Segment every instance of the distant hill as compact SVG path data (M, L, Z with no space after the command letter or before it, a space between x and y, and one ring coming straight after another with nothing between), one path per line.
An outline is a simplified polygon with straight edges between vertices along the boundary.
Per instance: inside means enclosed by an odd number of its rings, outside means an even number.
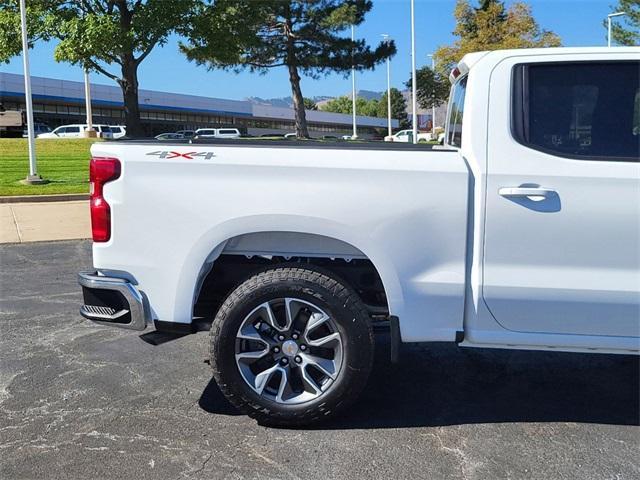
M284 108L293 108L292 96L286 96L288 97L274 98L249 97L245 99L253 104L266 106L270 106ZM356 96L369 100L373 99L380 100L384 92L380 92L365 90L359 90ZM436 109L436 125L440 126L444 124L444 118L446 114L446 103ZM317 96L311 98L319 107L336 97L328 96ZM411 91L406 89L401 92L405 98L407 105L406 111L408 115L411 113ZM423 115L431 115L431 109L418 108L418 114ZM343 95L351 98L351 91Z
M246 97L246 100L253 104L260 105L287 108L292 108L293 104L291 95L286 97L276 98ZM356 96L369 100L374 99L379 100L382 96L383 92L378 92L366 90L359 90ZM321 105L334 98L333 96L316 96L310 98L319 105ZM345 95L351 98L351 92L349 92Z
M245 99L253 104L260 105L277 107L286 108L293 108L293 103L291 95L286 97L276 98L271 98L267 99L259 97L249 97ZM325 101L334 98L329 96L317 96L311 98L316 103Z
M357 97L366 99L367 100L373 100L371 99L379 100L382 98L383 92L379 92L366 90L358 90L356 94ZM351 97L351 92L350 91L347 95L350 99Z

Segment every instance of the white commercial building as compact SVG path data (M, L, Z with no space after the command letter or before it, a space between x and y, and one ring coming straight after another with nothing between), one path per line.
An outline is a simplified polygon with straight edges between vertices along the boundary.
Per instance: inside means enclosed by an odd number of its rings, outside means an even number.
M294 114L293 109L252 104L251 102L164 92L140 89L138 94L143 126L148 135L185 129L220 126L233 126L251 135L294 132ZM51 127L71 123L85 123L84 83L40 77L32 77L33 104L36 121L46 123ZM99 123L115 125L124 123L124 113L121 89L114 85L92 84L91 88L94 123ZM315 137L326 135L339 135L351 133L352 118L351 114L341 114L319 111L307 110L307 119L311 135ZM24 109L25 100L23 75L0 73L0 103L7 109ZM386 118L357 116L358 135L367 137L382 133L388 124ZM393 119L392 126L398 128L398 121Z

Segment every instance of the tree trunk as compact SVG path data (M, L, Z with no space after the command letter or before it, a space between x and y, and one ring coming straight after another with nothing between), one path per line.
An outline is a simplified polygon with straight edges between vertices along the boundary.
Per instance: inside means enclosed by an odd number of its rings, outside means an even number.
M308 131L303 97L300 86L300 78L296 65L291 63L288 65L289 73L289 77L291 85L296 127L296 138L310 138Z
M124 60L122 68L122 77L119 82L123 93L126 133L128 137L142 137L144 134L140 120L140 112L138 94L137 63L132 56Z

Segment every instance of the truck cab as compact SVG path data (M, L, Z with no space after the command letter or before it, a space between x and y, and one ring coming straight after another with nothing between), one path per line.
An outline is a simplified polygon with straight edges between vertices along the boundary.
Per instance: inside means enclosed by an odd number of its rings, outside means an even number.
M474 181L474 203L479 210L478 221L474 226L474 254L471 265L470 299L475 299L465 314L465 344L502 346L517 344L522 348L550 347L568 350L638 351L640 331L640 164L640 90L637 48L595 48L591 49L551 49L477 53L464 58L455 73L448 116L445 144L468 159ZM465 100L480 95L487 103Z

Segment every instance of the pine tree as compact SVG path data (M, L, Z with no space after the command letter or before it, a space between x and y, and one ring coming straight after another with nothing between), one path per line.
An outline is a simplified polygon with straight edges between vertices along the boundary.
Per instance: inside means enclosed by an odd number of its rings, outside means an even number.
M618 0L617 5L612 8L611 12L624 12L627 14L617 18L612 25L612 42L619 45L636 46L640 45L640 0ZM603 23L607 29L607 23L606 19Z
M381 42L374 50L362 40L352 41L345 31L351 26L362 23L365 15L373 7L370 0L218 0L201 11L189 30L187 43L180 46L188 58L211 69L216 68L236 70L246 68L263 74L271 68L285 67L288 71L292 92L297 138L309 138L300 79L302 74L315 78L331 72L348 73L353 65L357 70L371 69L394 54L396 50L393 42Z

